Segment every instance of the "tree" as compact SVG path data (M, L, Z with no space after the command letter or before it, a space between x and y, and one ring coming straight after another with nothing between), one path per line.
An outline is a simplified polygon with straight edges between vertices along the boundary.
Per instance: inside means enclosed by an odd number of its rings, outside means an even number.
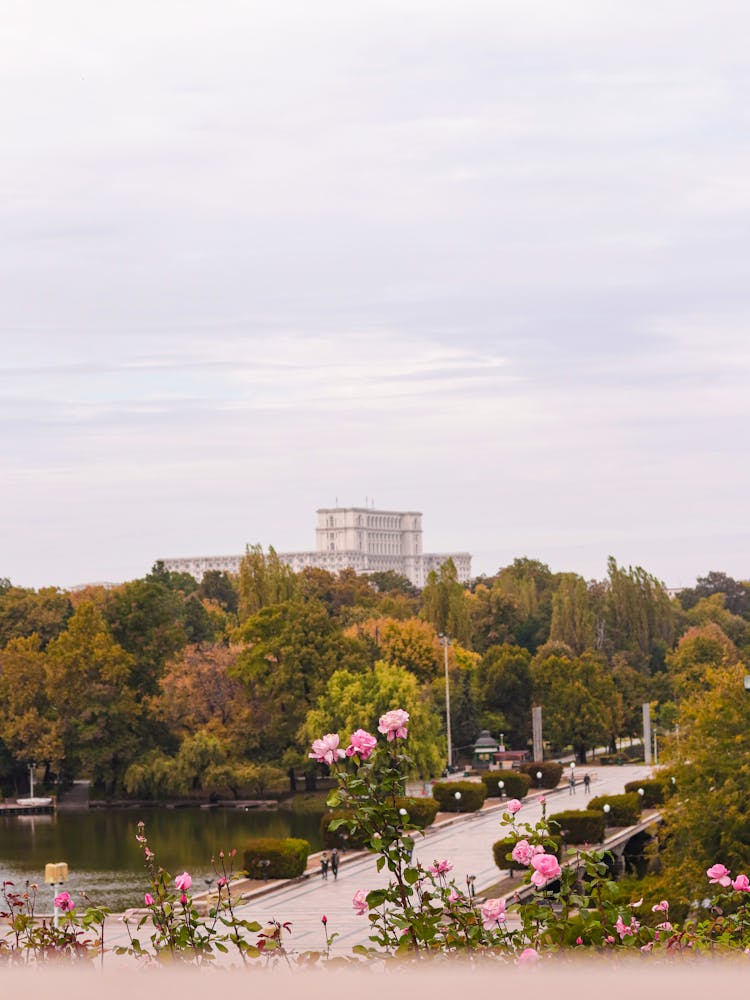
M547 565L537 560L522 557L515 559L513 563L499 571L494 584L513 601L518 610L518 622L511 638L513 642L528 649L533 653L548 639L552 609L552 597L554 590L554 576Z
M566 573L559 576L559 583L552 600L552 614L550 630L550 640L566 642L577 656L595 647L595 619L585 581L578 574Z
M498 585L488 587L479 583L475 588L469 599L469 603L472 632L471 645L476 652L483 653L491 647L511 641L520 623L518 607L514 598L510 596Z
M47 677L46 655L41 648L39 636L35 634L29 637L12 639L0 654L0 739L14 760L24 766L34 761L43 762L59 767L64 755L61 724L55 717Z
M166 662L187 644L188 636L184 621L184 596L154 578L131 581L112 592L103 612L116 642L133 657L129 684L141 697L155 693Z
M679 706L679 735L669 740L665 747L678 793L670 799L666 808L664 834L661 845L660 862L664 880L681 892L685 900L700 898L706 887L705 869L719 860L735 873L750 870L750 817L746 808L750 797L750 697L743 689L743 676L748 670L746 663L736 663L708 668L702 689L686 697Z
M41 647L45 648L48 642L63 631L73 611L68 595L53 587L42 588L38 591L8 585L0 590L0 648L15 638L28 637L35 634L39 636Z
M663 583L639 567L624 569L618 566L614 558L610 557L608 561L608 573L609 577L605 606L607 641L610 651L619 650L631 651L634 656L634 665L647 673L660 666L667 648L671 647L674 636L674 610Z
M51 642L46 653L48 696L62 731L65 771L69 774L85 773L111 791L117 789L129 762L141 751L143 714L128 683L133 667L133 658L114 641L100 612L92 604L80 606L70 620L66 631Z
M376 590L379 594L396 593L402 594L408 597L419 597L419 591L411 582L408 578L392 570L378 571L366 574L365 577Z
M471 624L468 598L464 586L459 582L456 567L451 558L440 566L439 574L432 570L428 575L427 582L423 592L423 616L434 628L436 632L451 636L464 646L471 642Z
M377 656L392 664L402 666L412 671L421 680L428 680L435 676L442 662L438 637L430 624L415 618L400 621L387 618L371 618L347 629L345 635L353 637L364 638L372 643Z
M198 592L202 599L214 602L225 611L231 614L237 614L239 603L239 593L233 578L227 572L215 570L209 570L204 573Z
M349 666L366 670L367 660L358 641L344 636L318 600L296 600L263 608L243 624L239 634L246 644L232 668L232 673L245 684L253 709L257 733L264 756L278 758L287 747L293 744L307 712L324 688L328 679L337 668Z
M527 747L531 734L532 683L530 668L531 654L522 647L506 644L490 647L484 655L476 672L476 681L480 728L487 728L495 737L504 732L507 744L518 749Z
M472 688L472 670L466 669L461 671L458 689L458 697L451 702L451 718L452 738L456 749L461 749L465 751L473 745L480 731L477 710Z
M268 554L264 553L261 545L246 546L246 552L240 564L239 573L239 616L241 623L264 608L294 599L298 593L297 580L291 567L281 561L273 547L269 547Z
M445 759L445 746L440 723L435 714L425 688L421 686L414 675L403 668L378 661L372 671L358 673L348 670L337 670L329 679L315 706L307 714L300 735L308 744L323 734L337 731L345 742L356 729L363 728L376 735L379 716L394 708L403 708L410 713L408 744L408 753L415 763L416 775L425 778L439 774Z
M750 581L738 581L720 571L711 571L704 577L698 577L695 588L686 588L679 592L679 599L682 607L689 611L699 600L719 594L724 595L726 608L733 614L742 616L746 618L750 617Z
M667 658L669 676L672 688L678 698L692 696L698 691L707 687L711 673L717 668L735 666L740 660L740 655L736 647L718 625L710 623L706 626L690 628L681 638L676 648Z
M750 623L744 618L729 611L726 605L726 596L722 593L716 593L710 596L701 598L687 611L685 618L690 625L699 626L704 626L710 623L717 624L736 646L742 646L750 642Z
M559 750L571 744L581 764L585 763L588 750L606 741L609 746L620 732L622 724L622 711L621 700L613 681L598 658L590 653L572 660L561 656L536 657L531 666L535 703L543 706L543 720L545 737Z

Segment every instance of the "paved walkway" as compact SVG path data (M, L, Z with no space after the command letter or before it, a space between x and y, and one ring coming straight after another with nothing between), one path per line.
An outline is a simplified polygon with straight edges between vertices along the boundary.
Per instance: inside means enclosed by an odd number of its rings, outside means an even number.
M238 916L264 924L272 919L292 923L292 936L286 942L290 950L320 949L326 945L321 917L325 914L329 932L338 934L333 950L347 954L355 944L368 944L369 922L366 917L357 916L352 907L352 895L361 887L368 891L388 884L388 872L376 872L374 856L368 853L347 857L335 881L330 872L326 882L318 875L260 890L237 909ZM475 889L478 895L501 877L492 857L492 844L503 836L504 828L500 818L505 806L499 802L480 812L456 817L427 830L425 836L416 838L415 857L427 867L435 860L447 859L455 866L451 874L459 889L465 891L467 874L475 876ZM578 768L579 780L584 770L592 775L592 795L621 793L627 782L648 777L651 768L641 765L626 765L620 767ZM584 808L587 798L580 783L572 796L567 786L546 793L548 815L569 808ZM542 807L535 792L524 800L519 819L534 823L542 817ZM127 936L125 929L108 924L109 944L125 943Z

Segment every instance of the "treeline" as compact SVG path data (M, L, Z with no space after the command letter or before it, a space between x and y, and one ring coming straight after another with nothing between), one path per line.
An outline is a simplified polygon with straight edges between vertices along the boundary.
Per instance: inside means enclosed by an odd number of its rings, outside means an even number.
M272 551L249 548L237 577L210 571L201 582L157 564L147 576L111 589L93 587L73 592L24 589L0 580L0 786L7 795L25 788L29 763L42 767L48 789L77 777L91 777L103 794L142 797L264 795L290 772L315 769L305 754L310 740L322 732L377 726L378 715L399 704L412 714L410 745L419 774L438 774L445 762L443 652L438 635L448 635L453 745L467 749L485 727L516 749L529 744L531 705L543 704L545 737L555 751L571 746L583 761L590 748L640 734L642 702L652 701L657 728L672 731L680 703L713 667L742 663L750 648L750 584L713 572L672 600L658 580L640 568L622 568L611 558L606 580L590 583L573 573L554 573L541 562L523 558L465 587L449 560L420 592L396 573L332 574L311 567L295 575Z

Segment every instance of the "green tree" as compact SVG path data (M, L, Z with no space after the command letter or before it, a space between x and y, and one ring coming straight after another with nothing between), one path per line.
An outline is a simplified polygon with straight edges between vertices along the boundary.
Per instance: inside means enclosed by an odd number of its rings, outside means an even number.
M691 696L708 685L711 672L716 668L733 666L740 661L740 654L736 647L719 626L712 622L704 626L690 628L681 638L675 650L667 656L668 673L672 689L678 698Z
M512 564L500 570L494 584L513 601L518 610L518 621L510 641L529 649L533 654L549 637L552 609L552 598L555 587L555 578L548 566L540 561L525 557L515 559Z
M559 750L570 745L581 763L585 763L588 750L606 742L609 746L619 734L622 726L622 708L620 696L611 677L600 660L591 653L571 660L561 656L536 657L531 666L535 703L543 707L543 726L545 737Z
M323 690L328 679L339 666L365 669L368 664L361 645L357 640L344 636L319 600L287 602L263 608L241 625L240 636L247 645L237 658L231 672L245 683L257 722L256 731L265 757L279 758L284 750L293 743L307 712Z
M552 599L552 615L550 629L550 641L563 641L578 655L595 647L595 618L585 580L576 574L566 573L559 575L559 583Z
M360 727L376 735L379 716L394 708L403 708L410 713L408 751L416 766L416 776L426 778L439 774L445 759L445 744L440 724L433 710L427 689L421 685L411 672L401 667L377 661L372 671L356 673L349 670L337 670L329 679L315 706L308 712L301 730L301 738L308 744L325 733L338 731L344 747L351 733Z
M264 553L261 545L246 546L246 552L240 564L239 573L239 616L241 623L264 608L291 600L296 597L298 589L297 579L291 567L281 561L273 547L269 547L268 554Z
M471 622L468 597L465 587L459 582L456 567L451 558L441 565L439 573L432 571L428 574L427 582L423 592L423 616L434 628L437 633L449 635L463 645L468 645L471 641Z
M496 738L503 732L508 746L525 750L531 735L532 680L530 669L531 655L527 649L517 646L505 644L488 648L476 672L477 699L479 712L479 727L488 729Z
M492 646L510 642L520 624L520 617L515 599L509 595L497 584L489 587L479 583L475 588L469 600L472 632L472 648L479 653L484 653Z
M610 651L621 650L632 652L634 659L633 665L647 672L657 669L662 664L666 649L672 646L674 635L674 610L663 583L639 567L624 569L618 566L614 558L610 557L608 561L608 583L605 608L607 637L606 642Z
M104 610L104 614L116 642L133 657L129 684L141 697L156 693L159 679L163 673L166 662L185 646L189 639L184 620L184 597L160 581L143 579L129 582L111 593Z
M202 599L214 602L220 606L223 610L231 614L237 614L239 603L239 594L238 587L234 579L226 572L215 570L209 570L204 573L198 592Z

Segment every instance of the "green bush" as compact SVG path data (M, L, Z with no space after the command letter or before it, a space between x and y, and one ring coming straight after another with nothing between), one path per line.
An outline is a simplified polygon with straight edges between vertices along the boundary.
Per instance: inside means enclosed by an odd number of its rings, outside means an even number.
M602 810L605 803L610 805L609 815L606 819L606 825L616 827L625 827L635 825L639 820L641 804L637 793L628 793L618 795L594 797L588 804L588 810Z
M439 803L434 797L404 797L396 800L397 808L406 808L408 816L406 821L410 827L417 829L423 829L433 824L440 807Z
M550 821L556 822L559 826L559 832L566 842L572 844L600 844L604 838L605 825L603 812L598 810L566 810L549 817Z
M482 781L485 786L487 797L500 797L500 790L497 782L501 780L505 783L503 791L505 797L523 799L529 790L531 780L528 775L508 770L501 770L482 774Z
M433 797L437 800L442 811L461 812L473 812L480 809L486 799L486 789L484 783L465 781L453 781L455 782L434 783L433 788ZM455 792L460 792L462 798L457 802L455 798Z
M252 839L246 843L244 854L244 866L250 878L296 878L305 872L311 845L306 840L295 838L268 838ZM260 861L269 861L268 866L260 865Z
M524 839L519 836L516 837L503 839L494 843L492 848L494 861L497 867L501 870L508 870L512 871L523 870L527 870L527 866L517 863L508 857L519 840ZM545 847L546 853L554 853L560 861L562 848L562 837L558 835L554 835L545 839L554 842L554 852L550 846Z
M647 780L628 782L625 786L625 793L638 793L638 789L642 787L644 794L640 797L643 808L651 808L664 804L665 794L665 787L663 781L656 779L647 779Z
M563 769L563 765L556 762L549 761L545 762L525 762L520 765L520 771L530 776L531 784L533 788L539 787L539 782L536 776L537 772L541 771L542 775L541 782L541 787L547 789L552 789L557 787L562 776Z

